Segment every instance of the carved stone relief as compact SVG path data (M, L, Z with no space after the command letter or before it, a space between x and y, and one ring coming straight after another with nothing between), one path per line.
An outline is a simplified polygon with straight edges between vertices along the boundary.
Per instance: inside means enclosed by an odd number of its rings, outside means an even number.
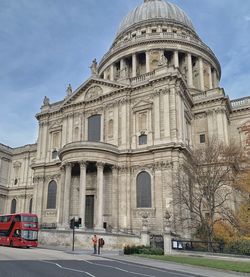
M85 96L85 100L89 100L91 99L98 98L101 94L102 96L103 91L101 87L99 86L92 86L92 87L88 89Z

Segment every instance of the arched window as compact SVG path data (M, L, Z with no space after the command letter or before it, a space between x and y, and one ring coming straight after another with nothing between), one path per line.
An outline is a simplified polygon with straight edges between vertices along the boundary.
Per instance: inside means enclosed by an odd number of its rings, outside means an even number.
M11 203L11 214L17 213L16 212L16 206L17 202L16 204L16 199L13 199Z
M54 180L50 182L48 187L47 204L47 209L55 209L56 207L56 199L57 189L57 185L55 181Z
M90 141L99 142L101 138L101 115L94 115L88 118L88 141Z
M31 198L29 204L29 213L33 213L32 212L33 198Z
M139 173L137 177L136 187L137 199L137 208L151 208L151 177L147 172L143 171L144 172Z

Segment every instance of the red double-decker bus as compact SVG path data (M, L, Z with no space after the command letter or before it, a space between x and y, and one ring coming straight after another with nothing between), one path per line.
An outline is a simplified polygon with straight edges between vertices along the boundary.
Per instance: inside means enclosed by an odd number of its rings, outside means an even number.
M38 243L38 220L37 215L33 214L25 213L18 214L0 215L0 245L15 247L37 247Z

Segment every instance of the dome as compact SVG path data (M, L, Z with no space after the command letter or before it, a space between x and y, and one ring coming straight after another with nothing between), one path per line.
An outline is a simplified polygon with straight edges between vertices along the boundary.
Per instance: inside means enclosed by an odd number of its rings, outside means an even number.
M171 3L167 2L163 0L144 0L144 3L139 6L130 12L122 21L119 27L117 35L136 24L146 21L158 19L158 20L171 22L180 23L194 30L194 27L189 17L185 13L185 12L175 5Z

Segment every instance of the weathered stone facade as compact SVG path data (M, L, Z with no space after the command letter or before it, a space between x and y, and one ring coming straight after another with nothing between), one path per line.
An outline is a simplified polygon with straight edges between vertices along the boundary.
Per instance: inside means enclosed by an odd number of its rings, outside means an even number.
M91 69L93 75L75 91L69 86L64 100L52 104L46 96L41 110L36 116L39 123L38 139L36 144L13 149L0 144L0 213L10 213L16 199L16 211L21 212L33 211L38 214L41 225L64 230L69 228L69 219L74 216L82 219L82 229L91 229L116 233L130 233L139 234L143 228L143 220L147 225L147 229L153 233L164 233L164 217L166 210L174 217L177 211L171 204L174 179L178 166L189 148L205 143L212 136L227 143L233 139L250 153L250 97L231 101L219 85L221 70L219 62L210 48L203 43L195 31L190 20L178 7L160 0L144 1L139 10L142 14L132 11L122 22L114 42L98 65L94 59ZM140 198L140 175L147 180L149 190ZM55 180L54 192L54 208L50 207L49 185ZM176 232L186 235L186 230L173 226ZM159 10L164 11L165 17L157 15ZM145 205L138 202L146 200Z

